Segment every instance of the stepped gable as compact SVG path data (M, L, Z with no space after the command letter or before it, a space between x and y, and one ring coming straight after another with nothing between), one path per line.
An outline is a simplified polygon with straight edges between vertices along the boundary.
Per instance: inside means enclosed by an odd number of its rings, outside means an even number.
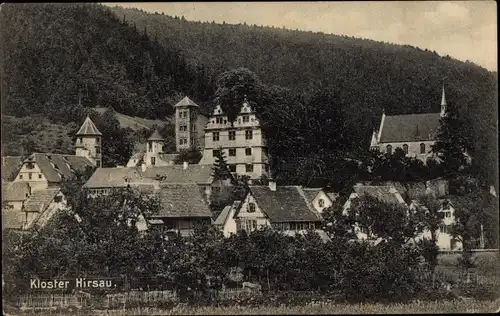
M102 136L102 134L97 128L89 116L87 116L84 122L76 134L76 136Z
M416 114L402 115L386 116L381 129L380 143L393 142L406 142L429 141L435 140L437 134L440 126L440 113L427 113L425 114Z
M161 184L158 196L162 206L159 213L152 216L153 217L172 217L176 218L191 217L202 217L211 218L212 214L208 205L204 200L202 190L197 184Z
M57 183L61 181L62 177L71 178L75 170L83 171L87 167L93 167L92 162L88 158L74 155L53 154L47 153L34 153L24 162L27 163L31 162L36 163L47 180L49 182Z
M320 221L321 219L310 203L303 192L301 187L297 186L277 186L275 191L270 190L267 186L250 186L251 193L260 209L266 214L273 223L286 222L303 222Z

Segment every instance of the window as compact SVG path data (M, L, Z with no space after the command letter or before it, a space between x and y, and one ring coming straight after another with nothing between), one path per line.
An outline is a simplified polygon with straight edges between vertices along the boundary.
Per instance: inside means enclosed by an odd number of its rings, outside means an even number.
M55 196L54 199L55 204L56 203L60 203L62 201L62 197L60 196Z
M97 137L96 139L96 143L99 144L100 144L100 137Z
M27 163L26 166L27 169L33 169L34 168L34 164L30 162L31 163Z
M249 122L249 116L248 115L244 115L243 118L243 123L245 123Z
M425 154L426 152L426 148L424 147L426 147L424 143L421 143L420 146L420 152L421 154Z
M227 120L225 118L224 120L224 124L227 124Z
M253 172L254 169L252 164L247 164L246 167L246 172Z
M19 179L23 179L23 175L20 174L19 177Z
M236 156L236 149L234 148L229 148L229 156Z
M445 214L445 218L450 218L451 216L451 212L448 211L443 214Z
M405 144L403 146L403 152L406 154L408 154L408 146L409 145Z
M319 207L324 207L324 200L323 199L319 199L318 202Z
M245 148L245 153L248 157L249 156L252 154L252 149L250 148Z
M220 156L220 150L214 149L213 152L213 157L217 157Z
M96 160L96 165L97 167L101 167L101 161L100 160Z
M387 145L386 147L386 151L388 154L392 154L392 146L391 145Z
M152 150L152 142L150 142L152 141L148 142L148 151L151 152Z
M99 154L101 153L101 147L100 146L96 146L96 153Z
M230 172L236 172L236 165L229 165L229 168Z
M32 173L30 173L32 172L28 173L28 177L30 181L32 178Z
M253 139L253 130L246 130L245 133L245 138L248 140Z
M183 125L179 126L179 131L182 132L186 132L187 130L187 126L186 125Z
M187 139L185 138L180 138L179 143L180 145L187 144Z
M38 174L38 178L41 179L42 179L42 175L40 174Z
M212 187L212 190L214 194L219 194L221 192L221 188L217 186L213 186L215 187Z
M229 140L235 140L236 132L234 131L229 131Z
M255 208L255 203L249 203L248 206L247 212L250 213L251 213L255 212L256 206Z
M81 137L78 139L80 144L82 143L82 138Z
M213 141L219 141L219 132L213 132L212 137L213 135Z
M155 161L156 157L151 157L151 165L154 166L155 165Z
M217 125L218 124L222 124L223 122L223 118L221 117L217 117L216 120Z

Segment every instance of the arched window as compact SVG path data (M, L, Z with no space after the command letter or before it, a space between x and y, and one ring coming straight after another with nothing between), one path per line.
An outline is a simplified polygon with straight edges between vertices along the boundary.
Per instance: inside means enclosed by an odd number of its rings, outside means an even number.
M405 144L403 146L403 152L406 154L408 154L408 146L409 145Z
M392 154L392 146L391 145L387 145L386 147L386 151L388 154Z
M421 143L420 146L420 152L421 154L425 154L426 152L426 148L424 147L426 147L424 143Z

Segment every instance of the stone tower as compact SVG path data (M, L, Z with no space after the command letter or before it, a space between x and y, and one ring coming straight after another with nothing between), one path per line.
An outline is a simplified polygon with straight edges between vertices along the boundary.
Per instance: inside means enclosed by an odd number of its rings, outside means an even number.
M199 106L188 97L186 96L179 102L174 106L176 110L176 151L178 151L192 147L196 147L200 146L199 141L199 133L204 131L199 129L198 122Z
M153 134L148 138L146 152L144 157L144 161L147 167L148 166L153 166L157 165L159 157L159 154L163 153L163 148L165 139L161 136L157 129L155 130Z
M101 147L101 140L102 134L97 128L88 115L84 122L76 134L76 140L75 147L76 151L75 155L78 156L87 157L94 165L99 168L102 164Z

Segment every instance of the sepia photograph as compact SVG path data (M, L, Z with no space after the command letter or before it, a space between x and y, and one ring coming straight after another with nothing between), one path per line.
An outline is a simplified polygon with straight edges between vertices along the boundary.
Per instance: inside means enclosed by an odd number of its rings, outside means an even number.
M491 1L314 1L306 2L146 2L0 3L0 48L2 247L2 311L4 315L94 316L111 315L259 315L499 313L500 304L497 2Z

